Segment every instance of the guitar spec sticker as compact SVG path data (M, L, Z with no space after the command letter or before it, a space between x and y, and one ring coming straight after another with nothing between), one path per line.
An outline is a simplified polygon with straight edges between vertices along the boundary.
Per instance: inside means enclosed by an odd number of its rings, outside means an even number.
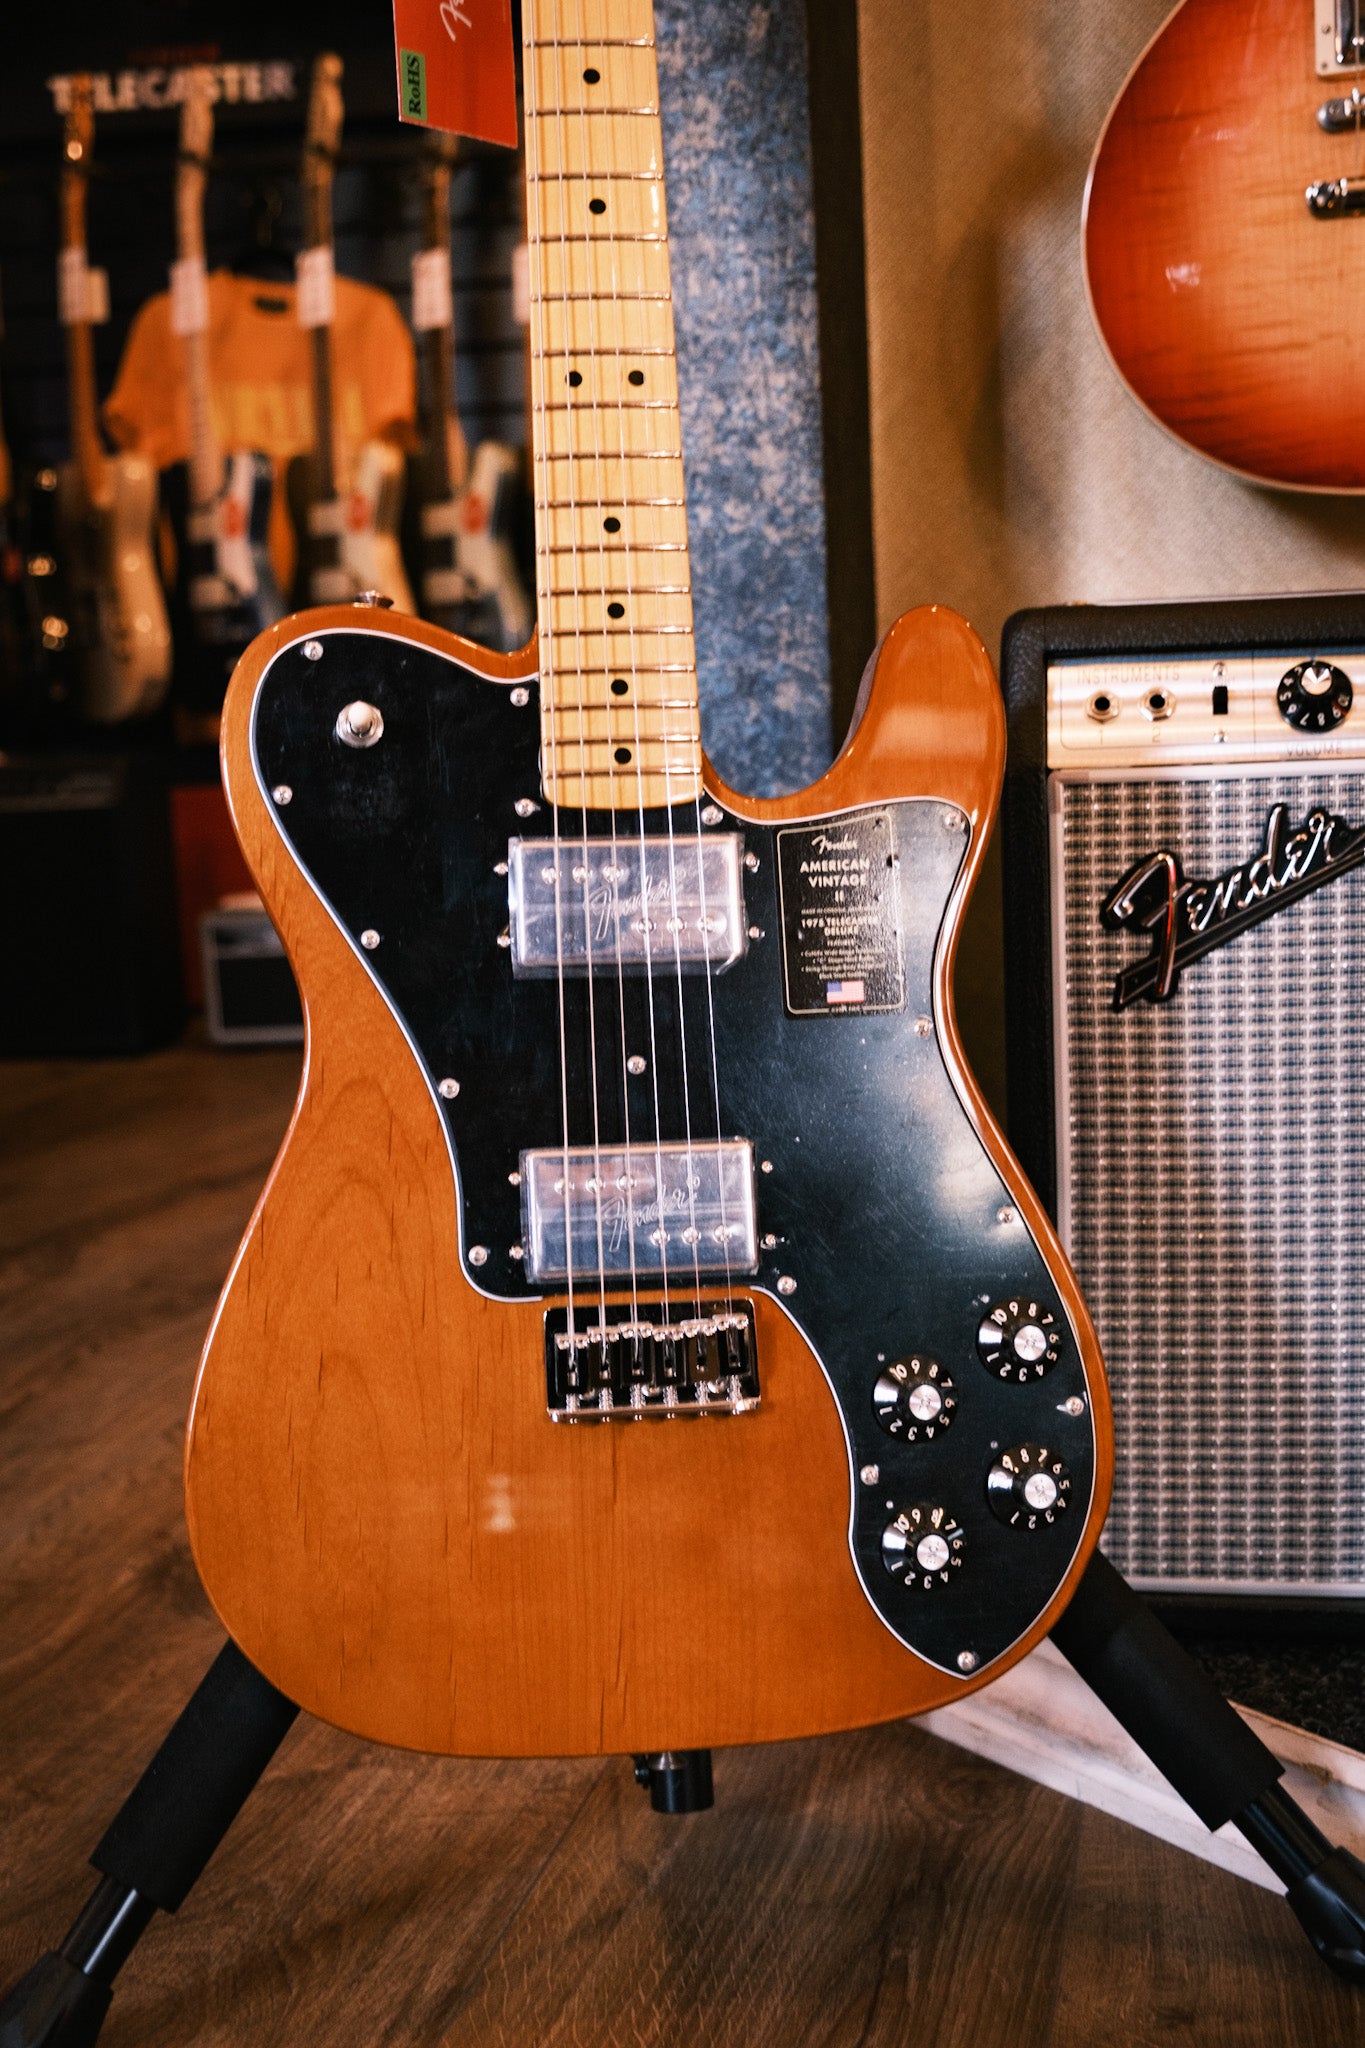
M796 1016L900 1011L905 1005L905 985L892 822L885 812L867 812L825 821L818 825L780 830L777 835L785 1005L789 1014Z

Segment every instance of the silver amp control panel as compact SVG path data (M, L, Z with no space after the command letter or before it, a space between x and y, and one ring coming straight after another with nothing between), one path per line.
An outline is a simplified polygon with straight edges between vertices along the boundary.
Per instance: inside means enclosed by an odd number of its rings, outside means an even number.
M1336 760L1365 757L1365 649L1305 649L1301 652L1062 660L1048 668L1048 769L1128 770L1185 764L1210 767L1239 763Z

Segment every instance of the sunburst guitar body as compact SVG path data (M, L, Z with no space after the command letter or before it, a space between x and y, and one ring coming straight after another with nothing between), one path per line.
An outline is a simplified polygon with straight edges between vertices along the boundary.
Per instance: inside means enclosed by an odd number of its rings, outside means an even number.
M1345 0L1184 0L1142 55L1111 112L1090 169L1084 227L1085 264L1093 313L1114 363L1134 394L1157 420L1204 455L1262 482L1301 489L1359 491L1365 486L1365 148L1356 37L1365 9Z
M966 1070L952 1009L952 964L963 908L992 826L1003 764L1003 710L989 658L960 618L932 607L907 615L883 642L854 730L831 771L802 795L753 801L722 786L701 750L652 30L649 0L617 0L611 44L592 42L597 0L529 0L524 8L538 639L519 654L497 653L373 606L321 609L271 627L239 664L223 713L224 776L241 844L295 966L308 1019L304 1079L293 1122L220 1304L194 1395L185 1469L193 1553L219 1615L253 1663L301 1706L368 1737L435 1751L499 1755L680 1750L817 1733L926 1710L999 1674L1046 1632L1085 1567L1107 1509L1112 1439L1101 1360L1073 1275Z

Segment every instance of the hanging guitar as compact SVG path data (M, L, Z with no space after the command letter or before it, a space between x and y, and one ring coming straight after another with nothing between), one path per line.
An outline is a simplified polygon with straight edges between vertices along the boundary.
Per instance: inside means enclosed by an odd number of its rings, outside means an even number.
M424 160L424 246L413 259L413 311L420 349L420 451L409 459L405 506L408 546L422 616L444 629L504 651L523 646L534 627L533 613L518 570L510 538L519 467L516 451L494 440L479 442L471 464L454 402L454 335L450 251L450 185L456 138L433 132Z
M1084 223L1085 264L1092 311L1114 364L1138 400L1165 426L1199 452L1256 480L1300 489L1365 490L1365 276L1357 217L1365 210L1364 0L1185 0L1142 54L1109 115L1090 169Z
M273 627L241 662L224 708L224 771L241 844L296 969L309 1017L305 1079L292 1123L221 1300L197 1379L186 1452L188 1526L209 1597L244 1651L293 1701L366 1736L435 1751L504 1754L664 1750L790 1737L917 1712L961 1695L1023 1656L1058 1616L1100 1532L1111 1478L1110 1417L1097 1343L1070 1268L965 1066L950 991L961 916L989 837L1003 769L1003 712L987 654L964 621L935 606L909 613L884 639L854 732L823 780L795 797L754 800L725 788L701 754L651 6L618 6L619 41L596 39L589 0L526 0L524 22L539 643L503 656L374 609L323 609Z
M404 467L403 454L389 442L369 441L343 464L336 427L333 345L334 285L332 187L343 116L340 57L324 53L314 64L302 171L306 245L298 263L297 316L310 333L314 440L312 452L294 458L287 473L286 488L298 549L293 601L297 605L350 600L364 590L378 591L402 612L414 609L398 542Z
M86 247L86 203L94 131L90 79L75 78L65 125L61 199L62 245L59 266L60 313L65 327L72 459L57 473L56 524L75 659L78 710L93 722L110 723L154 712L164 696L172 665L170 634L154 551L157 494L155 470L143 455L105 453L98 426L93 336L94 316L104 317L103 273L89 269Z
M192 712L216 713L236 660L259 632L282 616L284 608L269 559L267 543L272 483L271 460L261 452L235 451L225 456L217 443L212 414L208 327L209 309L204 240L204 197L213 142L213 74L200 66L189 71L181 115L176 193L177 259L171 278L172 324L181 338L190 425L190 457L166 471L162 485L175 537L177 570L171 605L175 651L174 690L177 702Z

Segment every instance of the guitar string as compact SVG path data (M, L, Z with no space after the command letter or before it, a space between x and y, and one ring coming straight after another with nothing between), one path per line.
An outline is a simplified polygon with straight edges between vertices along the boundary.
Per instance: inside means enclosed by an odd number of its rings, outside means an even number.
M538 416L532 443L533 471L537 445L547 451L549 337L546 332L545 254L539 123L539 81L536 74L534 0L527 0L523 28L523 71L528 179L528 241L536 252L537 275L530 276L533 367L533 406ZM550 586L552 512L548 460L542 458L535 486L544 511L537 546L545 550L537 567L537 588L544 601L539 604L542 749L547 773L542 773L542 785L559 786L554 690L556 632ZM553 893L556 947L557 1010L560 1060L561 1172L565 1242L567 1336L571 1347L577 1334L574 1261L562 891L556 886ZM562 861L559 805L551 796L552 860L557 875Z
M580 784L580 862L584 956L584 995L586 1004L588 1085L591 1105L593 1170L589 1190L596 1251L599 1328L607 1328L607 1285L603 1206L600 1088L597 1039L597 992L592 929L589 835L588 737L583 690L586 661L582 610L575 602L573 630L578 773ZM567 130L564 109L564 62L557 47L549 59L555 77L554 114L559 196L559 281L563 318L562 386L567 406L575 337L572 331L568 245L564 200ZM577 448L570 413L566 410L566 473L575 526L574 548L575 578L583 553ZM547 414L544 466L547 486L551 467L549 418ZM578 116L581 131L586 111L580 80ZM562 880L556 883L556 897L563 895ZM553 715L556 726L560 714L558 704Z
M614 939L619 1030L623 1167L622 1176L628 1253L632 1327L640 1323L639 1278L635 1205L635 1159L631 1112L626 983L622 934L621 869L614 747L610 729L610 685L614 672L605 618L602 629L603 682L607 685L603 706L608 783L611 854L609 913ZM604 491L603 404L598 382L604 365L612 360L601 353L596 247L587 230L592 175L584 81L580 81L579 137L581 152L586 306L591 343L591 392L597 529L596 540L599 589L604 603L608 577L605 519L608 509ZM649 980L647 880L643 834L637 847L641 882L641 919L646 947L647 1001L652 1001ZM634 734L633 757L638 778L640 761L638 691L631 687ZM618 336L620 291L613 244L611 264L611 300L616 307ZM635 680L634 623L628 601L631 678ZM575 608L584 602L575 564ZM566 193L561 185L561 222L564 226ZM630 579L628 542L625 554L627 589ZM587 48L579 44L579 66ZM578 442L571 429L570 439L576 450ZM598 1190L599 1210L605 1190ZM580 703L585 680L580 676Z

